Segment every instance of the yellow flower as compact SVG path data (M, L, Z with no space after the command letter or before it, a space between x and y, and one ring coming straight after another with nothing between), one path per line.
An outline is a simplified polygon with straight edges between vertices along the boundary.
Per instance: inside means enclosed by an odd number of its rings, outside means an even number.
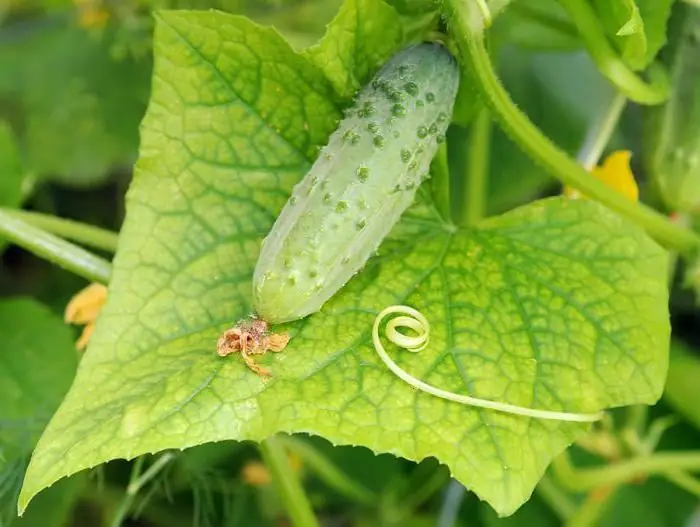
M639 195L638 187L630 167L631 152L627 151L615 151L606 158L602 165L592 169L591 173L605 184L633 201L638 201ZM563 190L563 194L571 199L586 198L579 191L566 185Z
M107 287L101 284L93 283L74 295L66 307L64 314L64 319L66 323L84 325L83 331L79 339L76 343L76 349L83 350L87 345L94 328L94 324L106 300L107 294Z
M256 461L249 461L242 469L241 476L244 482L252 486L260 487L269 485L271 482L271 476L267 468L262 462ZM301 459L296 455L290 453L287 457L290 465L294 472L299 472L302 467Z
M85 29L100 28L105 25L109 17L109 13L101 4L101 0L73 0L78 9L78 24Z

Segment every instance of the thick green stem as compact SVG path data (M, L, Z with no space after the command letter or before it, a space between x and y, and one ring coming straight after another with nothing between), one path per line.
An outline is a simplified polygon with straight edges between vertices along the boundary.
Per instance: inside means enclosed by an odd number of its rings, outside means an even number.
M606 510L616 490L616 486L612 488L605 488L597 489L589 493L589 494L573 516L572 516L564 523L565 527L588 527L598 525L600 519Z
M284 449L280 441L273 436L264 441L260 445L260 450L264 461L270 471L276 488L288 514L295 527L318 527L319 525L301 483L290 466Z
M559 487L555 481L549 475L545 474L538 484L535 490L537 494L549 507L558 517L561 521L565 521L574 516L577 510L577 505L567 493Z
M472 125L469 137L466 183L464 187L465 196L462 202L461 217L458 222L462 226L472 226L479 222L485 216L486 208L490 153L492 120L488 108L482 108L477 115Z
M112 267L109 262L69 242L31 225L25 221L0 210L0 238L4 238L36 255L64 268L91 281L108 284Z
M120 527L131 509L136 497L142 488L149 482L171 461L176 457L174 453L169 452L160 456L145 472L141 473L145 458L142 456L137 458L134 462L128 486L111 524L112 527Z
M444 6L451 25L452 36L463 58L470 63L476 84L491 107L493 114L520 147L558 179L634 221L661 243L682 252L694 250L700 246L700 237L691 231L677 226L649 207L633 202L593 176L548 139L513 102L495 74L484 45L483 32L483 22L477 9L469 0L444 0Z
M353 480L317 450L306 442L290 437L280 436L277 440L286 448L300 457L306 467L313 472L330 487L349 498L367 505L375 505L379 497L361 484Z
M616 128L621 115L627 102L627 98L621 93L617 91L614 95L599 117L593 124L587 133L584 143L578 153L578 161L585 169L589 171L597 165Z
M653 105L663 103L669 97L669 81L666 73L660 64L653 64L648 71L651 84L646 83L625 64L614 49L604 32L602 24L596 14L592 5L586 0L557 0L567 11L585 43L588 51L602 74L620 90L626 96L637 103Z
M448 223L452 223L450 188L450 180L446 142L442 142L432 163L432 182L433 196L438 210L443 219Z
M457 522L458 515L466 493L464 486L456 480L452 479L447 487L441 508L437 523L437 527L454 527Z
M118 234L114 232L72 220L62 218L49 214L29 211L0 208L5 213L43 230L69 240L98 249L115 253L117 248Z
M559 482L571 491L585 491L599 487L616 485L627 482L639 477L655 474L663 475L681 470L690 471L700 471L700 451L676 451L672 452L658 453L648 456L635 458L613 464L592 468L579 469L572 465L567 452L555 459L552 466Z

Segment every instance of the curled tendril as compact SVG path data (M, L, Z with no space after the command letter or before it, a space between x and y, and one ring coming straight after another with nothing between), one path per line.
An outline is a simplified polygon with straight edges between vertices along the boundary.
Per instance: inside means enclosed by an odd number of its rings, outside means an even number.
M405 382L419 390L444 399L471 406L495 410L516 415L542 419L576 422L593 422L602 418L603 413L599 412L594 414L551 411L534 409L510 404L481 399L440 389L424 382L412 376L395 363L388 355L381 342L379 331L383 319L389 315L397 314L386 323L385 336L396 345L414 353L421 351L428 345L429 341L430 324L424 315L411 307L400 305L387 307L379 313L375 319L372 334L372 338L375 349L381 359L393 373ZM415 335L411 336L401 333L398 328L406 328L414 331Z

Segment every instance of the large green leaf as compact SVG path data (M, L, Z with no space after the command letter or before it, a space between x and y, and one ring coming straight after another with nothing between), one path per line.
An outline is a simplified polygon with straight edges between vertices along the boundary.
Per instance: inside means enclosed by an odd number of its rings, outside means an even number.
M326 75L339 95L345 98L350 98L361 88L367 78L379 66L398 48L403 39L402 21L395 9L380 0L347 0L342 6L338 14L330 25L327 32L318 44L308 50L307 55Z
M3 344L0 354L0 399L3 403L0 407L0 524L4 524L3 515L14 516L17 494L21 477L33 447L42 431L68 389L76 368L77 358L73 343L72 331L61 320L42 305L30 299L13 299L0 301L0 340Z
M339 112L328 102L332 92L323 74L274 33L242 18L215 13L164 12L157 24L154 92L142 130L142 147L115 264L109 297L71 391L44 434L34 454L21 496L22 507L40 490L63 476L111 459L226 439L262 439L278 431L315 433L337 444L357 444L416 460L432 456L447 464L457 478L503 514L512 513L529 495L548 463L583 431L586 425L529 419L465 407L420 393L390 374L371 347L370 332L375 314L389 304L404 303L422 310L431 322L431 346L421 354L397 359L407 369L442 388L539 408L592 412L606 407L657 401L665 378L669 332L665 253L640 230L593 202L549 199L485 222L473 231L455 232L421 205L410 211L367 268L315 315L288 326L293 339L285 352L261 359L276 375L268 383L251 373L236 356L222 359L213 350L219 333L251 310L251 276L262 240L288 196L335 125Z
M634 69L644 69L654 58L666 41L666 26L674 0L594 0L593 3L607 34L621 53L623 59Z

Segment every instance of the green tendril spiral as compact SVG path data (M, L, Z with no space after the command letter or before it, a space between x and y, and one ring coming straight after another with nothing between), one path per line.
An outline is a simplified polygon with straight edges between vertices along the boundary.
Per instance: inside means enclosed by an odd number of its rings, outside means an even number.
M430 324L424 315L411 307L400 305L394 305L386 308L379 313L375 319L372 334L372 338L375 349L381 359L395 375L410 385L419 390L444 399L466 405L494 410L516 415L541 419L575 422L593 422L602 418L603 412L592 414L541 410L481 399L440 389L424 382L412 376L395 363L388 355L381 342L379 334L381 323L389 315L398 314L386 323L385 336L394 344L411 352L416 353L424 349L429 343ZM398 328L406 328L414 331L415 335L411 336L401 333Z

